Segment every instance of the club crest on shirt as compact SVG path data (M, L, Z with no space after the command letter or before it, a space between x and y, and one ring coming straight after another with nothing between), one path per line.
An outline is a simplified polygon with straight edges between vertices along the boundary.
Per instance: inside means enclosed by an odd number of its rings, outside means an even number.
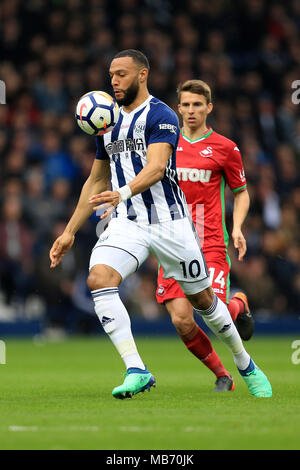
M199 154L203 157L211 157L213 153L212 147L208 146L207 148L199 152Z
M146 123L144 121L140 121L136 123L134 128L134 132L138 134L140 134L144 132L145 131Z
M157 295L163 296L165 292L165 289L162 284L159 284L159 286L157 290Z

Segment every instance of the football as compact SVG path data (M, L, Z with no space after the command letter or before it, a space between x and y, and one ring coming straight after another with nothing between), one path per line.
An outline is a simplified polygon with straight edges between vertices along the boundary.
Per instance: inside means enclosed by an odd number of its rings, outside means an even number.
M96 136L104 134L111 131L119 119L119 108L114 98L107 93L102 91L92 91L83 95L79 100L76 106L76 110L75 115L78 126L87 134Z

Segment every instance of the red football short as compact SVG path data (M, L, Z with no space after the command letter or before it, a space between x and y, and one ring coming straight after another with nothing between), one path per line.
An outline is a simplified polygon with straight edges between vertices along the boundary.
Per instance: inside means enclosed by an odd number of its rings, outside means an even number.
M216 258L215 253L214 256L208 252L205 257L211 280L213 290L218 297L227 305L229 301L230 285L230 265L225 256ZM159 269L157 281L156 298L158 303L163 303L167 300L178 298L186 297L179 284L173 278L167 279L163 279L163 271L160 265Z

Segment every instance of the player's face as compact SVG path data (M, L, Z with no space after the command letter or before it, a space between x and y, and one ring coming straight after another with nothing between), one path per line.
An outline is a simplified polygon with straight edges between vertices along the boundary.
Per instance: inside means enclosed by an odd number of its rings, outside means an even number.
M184 126L187 126L191 128L196 129L202 127L206 122L207 115L211 112L213 107L212 103L207 103L205 96L193 93L186 91L182 91L180 98L180 102L178 106L178 110L182 117Z
M140 77L140 72L138 69L136 64L131 57L120 57L122 58L117 58L112 61L109 72L110 73L111 81L116 101L121 105L128 106L135 100L138 94L140 86L139 75Z

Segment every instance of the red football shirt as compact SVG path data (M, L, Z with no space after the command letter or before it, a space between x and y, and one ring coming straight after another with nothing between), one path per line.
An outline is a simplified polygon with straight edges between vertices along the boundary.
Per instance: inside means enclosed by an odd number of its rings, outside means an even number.
M206 135L197 140L192 141L181 132L176 155L176 165L180 188L184 191L191 215L199 236L204 253L212 252L219 252L224 256L228 243L228 234L225 224L225 205L224 192L226 183L234 193L246 188L246 180L240 152L235 143L227 138L217 133L210 128Z

